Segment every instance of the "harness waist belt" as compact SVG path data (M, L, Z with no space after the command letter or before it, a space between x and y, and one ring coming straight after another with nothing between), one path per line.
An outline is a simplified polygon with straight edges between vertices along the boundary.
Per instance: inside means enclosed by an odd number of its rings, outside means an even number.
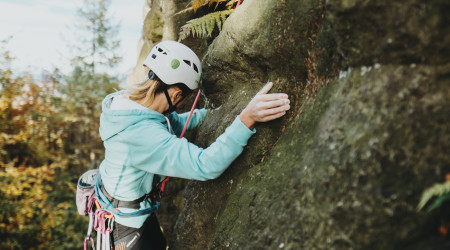
M118 207L125 208L140 209L140 203L145 200L148 196L148 194L145 195L135 200L131 201L125 201L119 200L111 196L106 190L103 185L101 185L101 189L103 193L108 199L115 208L120 208Z

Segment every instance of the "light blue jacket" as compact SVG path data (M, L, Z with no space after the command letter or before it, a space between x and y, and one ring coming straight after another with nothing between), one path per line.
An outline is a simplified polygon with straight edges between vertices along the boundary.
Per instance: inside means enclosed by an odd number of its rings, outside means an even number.
M127 201L135 200L150 192L155 174L161 176L160 180L166 176L178 177L188 179L203 180L214 179L221 175L225 170L241 153L248 140L255 132L248 129L237 117L221 136L207 148L203 149L189 142L184 138L178 139L189 113L179 114L174 112L167 117L172 128L170 133L166 117L157 111L145 108L130 100L137 108L123 109L111 109L111 103L124 91L107 95L102 104L102 112L100 120L100 136L104 142L105 152L105 158L100 166L100 172L104 187L108 193L117 199ZM149 215L144 215L135 217L116 217L117 222L126 226L140 228ZM191 119L187 130L193 129L202 122L207 112L204 108L195 112ZM137 211L129 208L121 208L120 211L127 213ZM140 204L142 209L150 207L149 203L144 201Z

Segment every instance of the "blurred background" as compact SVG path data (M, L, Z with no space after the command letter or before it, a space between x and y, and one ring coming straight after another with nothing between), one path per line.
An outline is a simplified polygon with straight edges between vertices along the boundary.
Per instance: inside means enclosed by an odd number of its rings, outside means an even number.
M87 169L97 167L103 156L103 147L98 132L101 102L104 96L118 88L136 62L136 46L141 36L143 0L134 1L80 0L73 1L13 0L0 0L0 239L0 249L73 249L81 247L87 225L86 219L78 215L74 203L77 177Z

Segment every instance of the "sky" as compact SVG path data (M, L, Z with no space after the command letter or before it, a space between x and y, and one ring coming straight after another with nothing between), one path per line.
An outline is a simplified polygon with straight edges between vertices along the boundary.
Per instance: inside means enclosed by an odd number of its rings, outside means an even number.
M73 26L77 16L77 9L82 6L82 0L0 0L0 41L10 37L7 48L15 59L13 63L13 69L35 73L45 70L49 71L56 67L62 69L64 74L71 68L67 65L71 54L68 45L68 40L72 39L69 27ZM128 74L135 65L137 58L137 45L141 36L143 19L142 14L145 0L112 0L108 12L115 22L121 23L118 38L121 42L120 53L124 59L117 69L120 74Z

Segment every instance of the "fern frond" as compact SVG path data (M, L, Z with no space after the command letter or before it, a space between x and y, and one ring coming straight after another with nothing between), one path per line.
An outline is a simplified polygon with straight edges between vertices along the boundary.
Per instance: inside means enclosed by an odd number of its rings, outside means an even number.
M423 192L419 203L417 209L418 211L422 209L434 196L441 196L445 194L450 193L450 182L444 182L446 183L441 183L435 184ZM437 206L434 204L433 209ZM440 201L441 204L444 201Z
M217 25L220 31L224 22L229 15L235 10L233 9L227 10L214 12L203 16L199 18L193 19L187 22L181 29L179 36L179 41L180 41L186 38L191 34L195 37L195 36L203 38L207 36L211 36L212 33L216 25Z
M186 25L182 27L181 27L179 35L179 37L178 41L184 40L186 38L190 35L191 31L192 30L188 27L185 27Z
M450 200L450 193L446 193L436 198L436 199L427 209L428 213L429 212L439 207L444 203L449 200Z

